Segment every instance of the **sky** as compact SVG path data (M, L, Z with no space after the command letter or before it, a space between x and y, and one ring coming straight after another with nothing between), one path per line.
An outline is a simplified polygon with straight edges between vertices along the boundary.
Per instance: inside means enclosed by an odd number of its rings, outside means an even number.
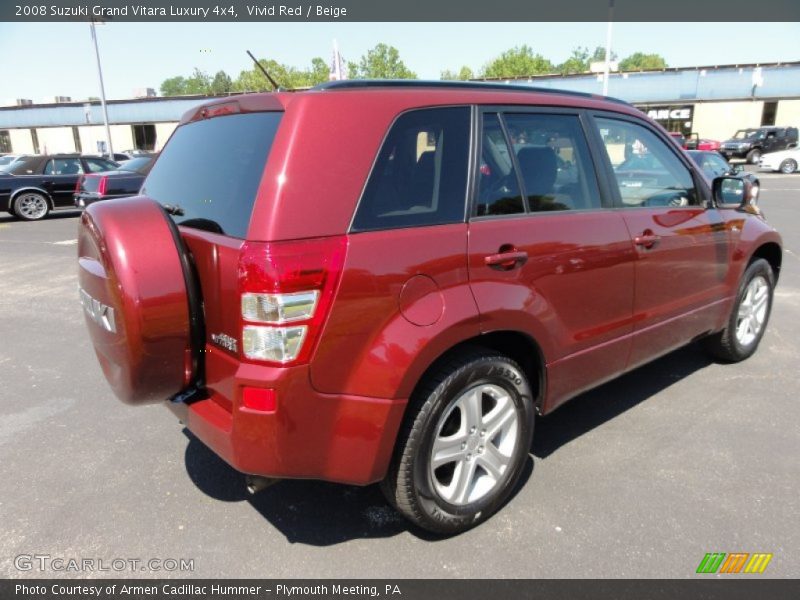
M577 45L591 49L605 44L607 23L191 23L110 23L97 28L107 97L111 99L131 98L135 88L158 87L168 77L191 74L195 66L212 74L221 69L233 77L253 65L245 52L249 48L258 58L269 58L300 68L306 68L317 55L329 62L335 38L345 59L355 61L381 41L396 47L406 65L424 79L438 79L443 69L457 70L465 64L475 71L512 46L526 44L555 63L563 62ZM49 101L56 95L80 100L101 95L88 23L0 23L0 101L26 97L36 102ZM661 54L671 67L800 61L800 23L757 23L760 34L753 38L753 23L614 23L612 49L621 58L638 51Z

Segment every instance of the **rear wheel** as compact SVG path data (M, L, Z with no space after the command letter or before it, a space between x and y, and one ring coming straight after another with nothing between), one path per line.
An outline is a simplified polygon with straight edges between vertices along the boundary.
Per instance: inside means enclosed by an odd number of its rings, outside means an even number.
M486 519L502 506L518 481L525 463L532 439L534 414L531 388L522 369L509 358L490 351L475 350L462 352L427 376L412 399L409 409L416 411L407 421L399 437L394 459L382 487L387 498L404 516L417 525L432 532L451 535L465 531Z
M771 310L774 286L774 274L768 262L763 259L756 259L747 268L741 281L735 303L725 329L707 339L707 348L716 357L729 362L737 362L748 358L756 351L765 331Z
M16 197L13 204L13 211L15 215L24 220L31 221L39 220L45 217L49 211L49 205L46 197L40 193L36 192L23 192Z
M792 159L787 159L782 161L779 167L780 171L785 174L791 174L797 171L798 166L796 161Z
M761 151L758 149L753 149L747 154L746 159L748 163L753 164L758 164L761 156Z

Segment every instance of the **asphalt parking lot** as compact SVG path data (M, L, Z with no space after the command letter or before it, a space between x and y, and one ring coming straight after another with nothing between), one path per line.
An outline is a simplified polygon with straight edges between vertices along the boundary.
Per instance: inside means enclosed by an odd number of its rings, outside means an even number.
M242 477L193 439L161 405L130 409L113 398L91 350L76 292L75 242L78 213L62 213L38 223L25 223L0 215L0 577L94 576L247 577L484 577L488 578L603 577L691 577L706 552L766 552L775 554L763 577L797 577L800 537L798 364L800 348L800 176L762 175L761 207L784 236L785 252L771 323L757 355L740 365L713 364L697 346L688 347L582 396L538 423L527 482L501 512L478 528L454 539L438 540L410 529L384 502L377 487L358 488L315 482L285 481L249 499ZM192 559L194 571L180 571L62 572L19 569L19 554L102 561Z

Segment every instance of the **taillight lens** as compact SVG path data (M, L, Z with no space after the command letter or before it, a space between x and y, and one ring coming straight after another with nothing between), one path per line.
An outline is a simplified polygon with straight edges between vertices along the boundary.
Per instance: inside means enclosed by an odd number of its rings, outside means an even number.
M104 176L99 178L101 179L100 180L98 186L97 192L99 196L105 195L107 186L107 183L108 177Z
M81 175L77 180L74 192L76 193L80 192L82 185L83 182L85 178L85 175Z
M239 262L239 281L241 300L242 334L242 352L245 359L283 365L304 363L310 358L330 308L341 273L346 252L346 236L299 241L266 243L246 242L242 249Z

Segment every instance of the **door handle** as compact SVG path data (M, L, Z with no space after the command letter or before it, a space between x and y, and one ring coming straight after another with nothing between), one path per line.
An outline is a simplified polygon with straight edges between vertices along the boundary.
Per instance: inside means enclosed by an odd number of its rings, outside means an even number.
M650 230L646 230L640 235L635 237L634 240L635 245L640 246L646 249L649 249L653 247L659 242L661 238Z
M484 259L485 264L491 268L507 271L515 268L525 263L528 257L528 252L522 251L512 250L486 256Z

